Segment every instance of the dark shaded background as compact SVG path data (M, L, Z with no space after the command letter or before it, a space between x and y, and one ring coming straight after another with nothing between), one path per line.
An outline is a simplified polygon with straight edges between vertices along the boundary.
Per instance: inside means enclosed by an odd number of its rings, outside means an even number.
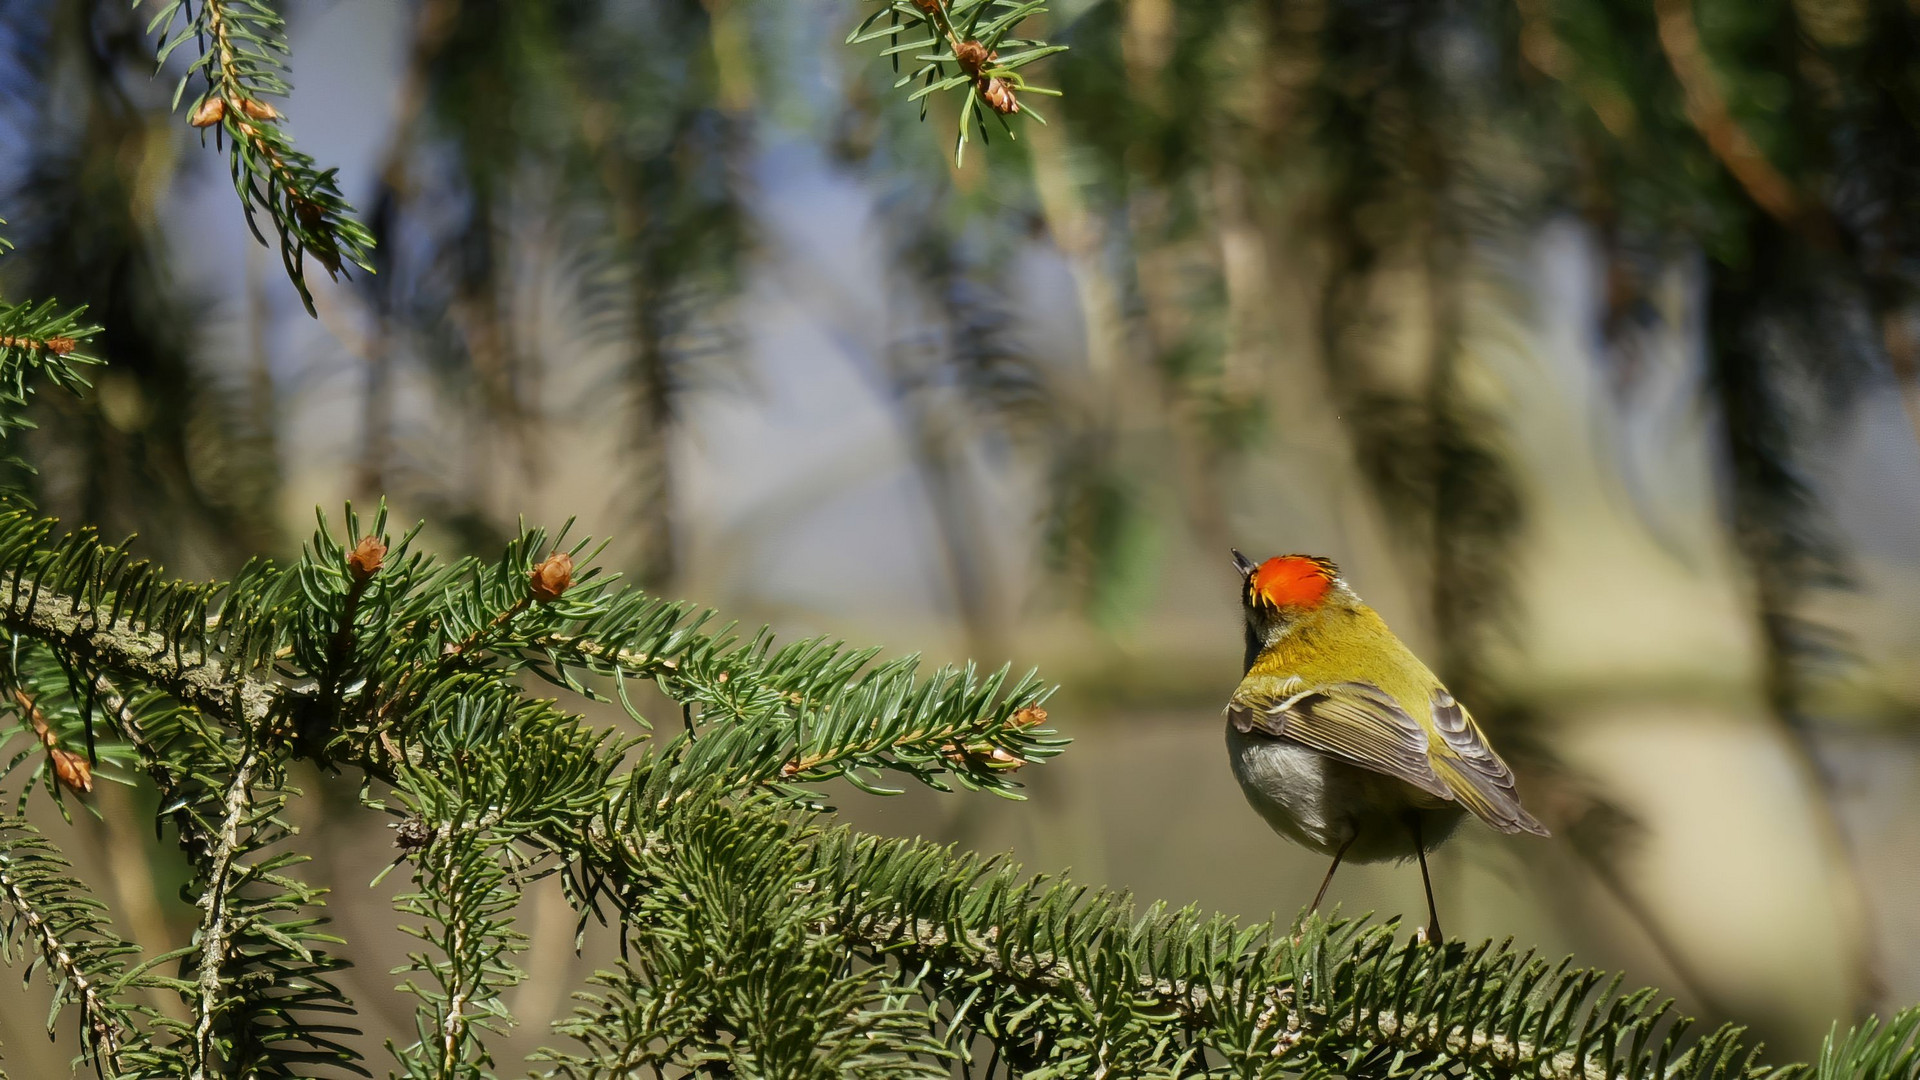
M1060 0L1033 32L1074 46L1034 76L1067 92L1047 116L951 165L952 101L921 122L876 51L840 44L868 7L853 0L344 0L293 4L293 136L342 180L380 241L377 274L316 287L316 321L247 233L218 153L167 109L173 73L155 79L142 15L117 0L7 0L0 15L0 213L21 250L0 261L3 295L90 303L109 366L84 398L39 401L25 483L49 512L125 533L184 575L228 573L250 552L293 552L319 506L384 494L444 552L493 551L521 516L616 537L608 559L644 584L795 635L824 632L948 658L1036 665L1063 686L1049 708L1077 746L1031 777L1031 799L845 796L848 816L877 830L944 837L1156 899L1285 920L1311 895L1321 863L1267 832L1228 778L1218 710L1239 674L1237 595L1225 548L1329 554L1495 732L1552 842L1466 831L1438 857L1442 909L1454 934L1515 938L1667 988L1693 1013L1754 1024L1782 1056L1808 1053L1831 1020L1920 1000L1920 389L1914 292L1920 201L1920 11L1904 0L1454 0ZM104 784L76 842L130 935L156 949L184 940L178 864L144 825L150 792ZM350 786L315 776L309 835L353 955L400 955L389 894L362 888L393 852ZM535 890L515 1052L536 1044L586 970L557 891ZM1345 870L1332 895L1348 912L1417 913L1411 867ZM38 1040L39 998L0 1009L18 1074L62 1067L72 1050ZM394 980L369 960L345 981L378 1026Z

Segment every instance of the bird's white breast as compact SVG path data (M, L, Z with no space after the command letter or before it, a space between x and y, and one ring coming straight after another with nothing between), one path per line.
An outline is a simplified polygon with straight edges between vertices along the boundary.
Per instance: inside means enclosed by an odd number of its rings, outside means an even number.
M1334 763L1324 754L1304 746L1263 735L1243 733L1230 721L1227 726L1227 743L1234 774L1251 805L1278 831L1296 842L1329 855L1348 839L1346 831L1335 826L1335 809L1329 798L1329 770Z
M1352 765L1295 742L1258 733L1242 732L1229 720L1225 732L1233 772L1249 802L1277 832L1313 850L1330 856L1350 839L1357 839L1345 858L1362 863L1414 855L1410 818L1418 816L1423 844L1430 849L1448 836L1464 811L1457 803L1442 803L1397 779Z

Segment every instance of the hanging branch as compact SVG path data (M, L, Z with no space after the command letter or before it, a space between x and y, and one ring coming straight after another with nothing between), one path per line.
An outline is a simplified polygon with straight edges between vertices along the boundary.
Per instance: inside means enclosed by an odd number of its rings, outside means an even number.
M1659 44L1684 94L1686 116L1715 156L1761 210L1790 228L1818 229L1824 235L1829 225L1769 160L1732 113L1702 43L1692 10L1693 0L1655 0Z
M284 20L262 0L197 0L167 0L148 23L149 33L158 33L157 58L161 67L182 44L193 40L201 52L179 79L174 95L175 108L197 74L205 87L190 109L189 122L198 129L217 128L216 139L230 142L230 172L255 238L266 244L255 213L263 209L272 224L286 271L311 316L316 311L305 277L305 259L310 254L334 279L354 266L371 272L372 234L358 222L339 189L335 169L317 169L314 159L296 149L281 126L284 116L264 97L287 95L291 89L285 78L287 49Z
M864 19L846 39L851 46L883 39L892 43L882 50L898 73L901 55L908 55L920 65L895 81L896 90L918 81L922 84L907 100L920 102L923 121L931 95L964 87L955 145L955 167L962 166L971 126L976 127L983 141L987 140L986 115L991 112L1011 139L1016 134L1007 117L1024 112L1043 125L1047 120L1028 103L1020 102L1021 93L1059 97L1061 92L1029 84L1019 69L1041 58L1064 51L1069 47L1011 36L1022 20L1045 11L1044 0L879 0L884 6Z

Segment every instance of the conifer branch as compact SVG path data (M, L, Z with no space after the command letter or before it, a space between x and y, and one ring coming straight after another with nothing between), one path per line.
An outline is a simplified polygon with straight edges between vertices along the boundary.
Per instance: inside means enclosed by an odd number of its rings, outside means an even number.
M1808 205L1791 182L1770 161L1733 114L1714 74L1692 13L1693 0L1656 0L1657 37L1662 51L1684 94L1686 116L1712 152L1758 208L1787 226L1825 229L1826 223L1815 213L1810 218Z
M206 849L207 831L192 811L186 795L186 783L169 755L157 745L137 705L107 675L95 674L91 687L95 704L110 718L116 732L134 752L135 757L154 785L162 808L174 825L180 846L193 856ZM176 706L161 704L162 708L177 710Z
M131 617L102 621L100 608L77 601L64 594L42 589L34 580L15 573L0 573L0 593L6 593L6 606L0 610L0 620L10 631L37 639L143 683L155 685L202 712L242 726L262 723L272 714L276 697L286 689L271 681L237 675L220 657L150 630L139 629Z
M191 1080L230 1076L293 1075L292 1067L321 1061L360 1074L359 1051L339 1037L359 1034L354 1028L321 1021L324 1015L350 1011L350 1004L328 976L344 964L324 949L342 941L317 930L327 920L311 912L322 904L325 892L287 874L288 868L309 860L305 854L283 849L293 829L280 817L289 793L283 784L284 754L260 741L261 732L246 732L240 752L217 770L229 779L200 805L209 812L208 842L195 858L202 916L195 943L185 952L192 981L184 987L192 1015L185 1031Z
M775 776L815 746L868 761L955 731L955 717L1021 733L1014 717L1035 699L956 673L918 681L908 664L868 666L869 653L811 641L781 648L703 631L704 615L585 580L555 591L555 603L522 607L529 568L548 542L531 532L493 570L402 561L366 591L353 655L378 659L371 679L397 679L453 644L472 642L392 724L395 739L334 740L349 762L412 793L422 843L457 856L469 877L492 859L476 827L514 837L567 863L568 894L585 914L610 901L630 938L653 958L602 983L608 991L569 1029L601 1049L564 1063L559 1075L609 1075L596 1024L633 1024L668 1041L674 1065L763 1052L764 1019L797 999L835 1004L781 1020L838 1047L841 1033L891 1025L907 1058L929 1062L983 1034L1003 1049L1077 1074L1183 1071L1202 1050L1246 1064L1315 1072L1385 1058L1559 1080L1768 1077L1732 1028L1686 1046L1669 1011L1648 992L1622 995L1601 976L1495 947L1393 945L1393 928L1307 921L1289 936L1156 909L1136 918L1126 900L922 844L819 829L807 812L739 778ZM43 578L75 586L73 540L26 555L0 531L6 626L113 676L148 683L254 738L312 697L295 665L273 670L232 656L334 656L340 599L301 575L344 560L344 548L314 547L298 572L258 572L239 583L217 619L173 618L170 638L38 584ZM420 896L446 961L415 961L444 982L423 1013L420 1046L439 1067L482 1062L473 1027L494 1021L501 950L511 947L503 882L469 889L425 873ZM503 677L525 668L585 693L587 678L646 678L703 709L703 737L640 753L620 771L627 747L548 702L529 701ZM711 918L777 928L790 916L819 936L787 965L794 983L653 984L692 977L673 951L696 939L665 932L660 903L714 903ZM253 742L230 769L206 869L195 1053L209 1060L222 961L239 926L217 895L248 845L239 823L271 817L245 795L265 760ZM296 625L266 614L294 579L322 608L305 623L311 642L277 645ZM877 973L896 969L955 1011L945 1019L899 1006L907 987ZM341 699L342 723L383 698L372 685ZM841 955L871 971L808 984L841 969ZM929 1025L952 1030L930 1044L907 1036ZM742 970L747 953L701 966Z
M99 362L85 351L89 343L101 328L84 322L85 307L62 310L57 303L50 301L9 304L0 301L0 438L5 438L9 432L32 426L19 412L26 405L30 377L40 377L74 393L87 386L83 368Z
M1621 1072L1600 1055L1548 1050L1496 1030L1447 1024L1443 1018L1387 1009L1336 1010L1323 1004L1294 1008L1291 987L1272 990L1261 1026L1275 1035L1275 1050L1283 1053L1311 1038L1376 1042L1408 1054L1443 1054L1467 1064L1545 1080L1609 1080ZM877 954L971 969L1028 986L1036 993L1086 998L1090 988L1074 976L1071 964L1052 954L1008 955L996 945L992 933L953 931L928 919L897 918L877 920L861 929L854 939ZM1222 1023L1221 1009L1231 1004L1215 995L1213 986L1161 978L1142 980L1136 991L1157 1009L1191 1027L1214 1028Z
M176 107L193 77L202 76L206 87L189 112L189 123L200 129L214 127L231 143L230 170L250 228L262 245L267 242L256 221L256 211L263 207L276 233L285 270L310 314L316 313L304 275L306 255L312 255L333 278L354 265L371 272L370 253L375 241L340 193L334 169L318 170L313 159L295 148L281 126L282 114L263 98L290 92L285 77L286 38L283 20L262 0L197 0L154 0L160 7L147 26L150 33L158 32L157 60L161 66L183 42L197 41L200 53L183 74L173 96Z
M138 948L112 934L103 905L85 893L84 886L70 877L67 862L28 822L14 817L0 819L0 906L5 908L6 951L10 953L23 938L37 951L55 988L55 1007L71 1001L79 1011L82 1044L104 1076L124 1073L123 1047L139 1038L127 1020L132 1008L113 999L124 986L120 959L138 953Z
M400 911L428 920L425 925L402 927L407 933L435 946L438 958L416 953L394 973L421 972L434 982L426 987L409 978L400 988L420 999L416 1042L405 1050L389 1047L410 1077L450 1080L462 1077L481 1078L492 1061L479 1033L504 1031L512 1022L500 996L525 976L507 957L525 948L525 937L511 927L518 898L517 880L506 862L515 861L511 839L494 831L504 818L499 808L468 797L459 778L450 786L426 774L407 769L401 778L401 796L411 813L400 841L414 865L417 890L395 899Z
M987 140L986 117L991 113L1011 139L1015 132L1007 118L1023 112L1044 125L1044 117L1019 95L1061 96L1059 91L1029 84L1020 69L1041 58L1065 51L1068 47L1011 36L1024 19L1047 11L1043 0L880 0L882 7L865 18L845 39L850 46L884 40L890 44L882 50L898 73L901 55L909 55L920 65L897 79L895 89L922 83L907 99L920 102L923 122L931 95L963 89L955 146L955 166L960 167L972 128Z
M228 991L222 974L235 930L229 919L234 863L241 845L241 825L252 809L251 790L261 758L251 746L240 756L222 802L223 817L213 832L206 853L208 861L200 902L202 917L198 933L198 953L193 1024L192 1080L206 1080L218 1074L220 1057L215 1040L215 1024L225 1008Z

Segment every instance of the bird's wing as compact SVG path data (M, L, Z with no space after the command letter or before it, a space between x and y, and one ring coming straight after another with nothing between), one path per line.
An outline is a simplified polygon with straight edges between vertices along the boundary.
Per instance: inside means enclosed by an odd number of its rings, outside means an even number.
M1438 736L1429 749L1431 767L1453 792L1453 796L1489 825L1506 833L1527 832L1546 837L1550 833L1522 807L1515 789L1513 773L1488 742L1470 715L1445 689L1436 689L1432 695L1432 716Z
M1379 687L1369 682L1343 682L1316 687L1278 698L1242 690L1227 707L1230 721L1243 733L1259 732L1298 743L1369 770L1398 778L1441 799L1453 800L1457 795L1436 771L1430 756L1428 736L1416 719Z

